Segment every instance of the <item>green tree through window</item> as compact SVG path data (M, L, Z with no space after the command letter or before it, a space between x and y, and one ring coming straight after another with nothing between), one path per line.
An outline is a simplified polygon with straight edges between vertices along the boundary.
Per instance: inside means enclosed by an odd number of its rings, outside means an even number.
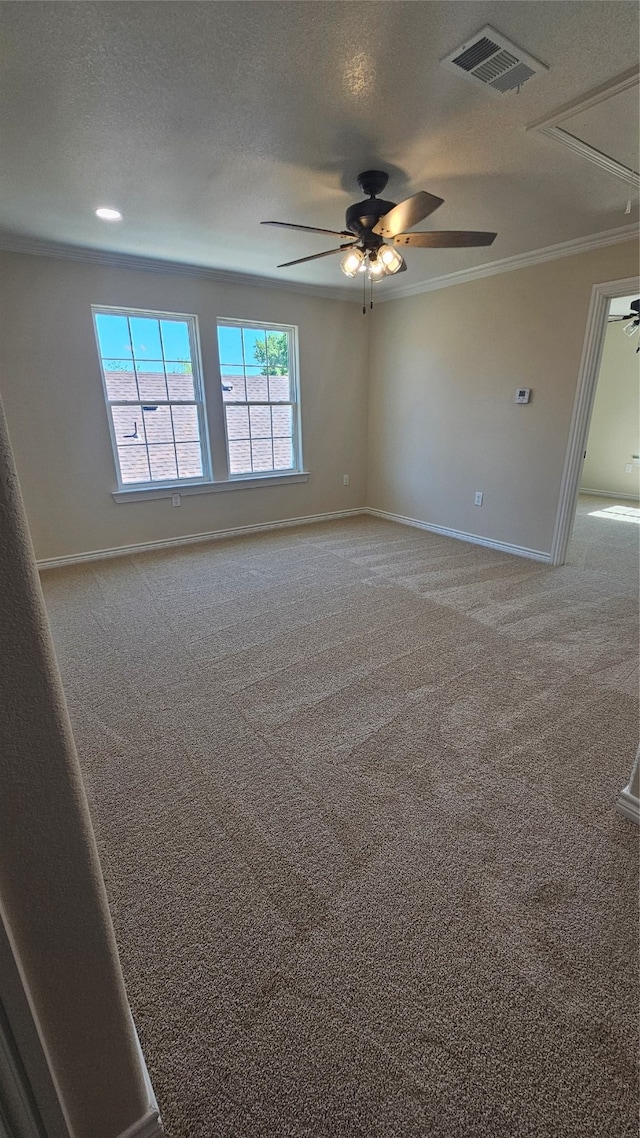
M258 363L262 365L262 374L272 376L289 374L288 349L288 338L286 332L268 332L266 338L266 345L259 340L255 343L254 357Z

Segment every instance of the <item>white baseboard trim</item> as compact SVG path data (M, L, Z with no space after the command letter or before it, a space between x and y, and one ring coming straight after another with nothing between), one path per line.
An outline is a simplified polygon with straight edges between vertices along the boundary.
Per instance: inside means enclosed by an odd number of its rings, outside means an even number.
M142 1071L148 1098L149 1109L153 1111L159 1112L159 1108L142 1049L131 1009L129 1009L131 1022L138 1053L139 1061Z
M624 788L620 793L615 805L616 810L625 817L640 826L640 800L632 794L628 788Z
M165 1138L165 1133L159 1115L158 1110L154 1108L150 1108L144 1116L130 1126L117 1137L120 1138Z
M396 522L474 544L499 551L545 563L550 563L550 554L502 542L429 523L415 519L372 508L368 508L362 512L373 516Z
M164 540L111 548L72 555L38 560L37 565L39 570L64 567L87 562L183 546L185 545L242 536L275 530L362 515L367 512L363 507L354 509L279 520L273 522L218 530Z
M636 502L640 502L640 496L609 491L587 488L581 486L578 493L596 496L626 500Z

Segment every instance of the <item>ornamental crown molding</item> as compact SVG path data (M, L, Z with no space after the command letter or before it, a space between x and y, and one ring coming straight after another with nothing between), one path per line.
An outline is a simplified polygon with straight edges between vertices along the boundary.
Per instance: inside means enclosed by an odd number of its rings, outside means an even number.
M380 303L428 292L527 267L638 238L640 231L636 223L584 237L574 239L491 262L466 270L462 270L413 284L400 285L377 299Z
M351 291L345 288L300 283L210 267L132 254L61 243L0 231L0 251L50 257L110 267L149 272L164 273L203 279L230 286L261 287L330 299L357 301Z
M0 231L0 251L50 257L111 267L199 278L231 286L260 287L360 304L362 299L349 288L330 287L287 281L184 263L58 243ZM638 224L631 224L508 257L420 282L403 284L388 281L384 290L376 290L376 303L388 302L527 267L639 238Z

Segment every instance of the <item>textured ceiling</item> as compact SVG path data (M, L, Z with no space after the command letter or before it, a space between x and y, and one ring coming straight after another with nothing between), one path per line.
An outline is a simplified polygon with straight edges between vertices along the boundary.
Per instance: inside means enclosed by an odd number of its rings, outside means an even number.
M637 199L629 217L624 211L630 189L620 180L526 130L529 125L638 65L638 5L634 2L409 2L145 2L135 3L1 3L0 228L15 234L326 286L347 285L335 257L280 271L277 263L333 247L331 238L259 227L262 218L341 229L346 206L362 197L355 180L359 171L377 166L391 174L385 197L396 202L422 188L445 199L445 204L419 228L494 229L499 235L491 249L409 251L404 285L625 225L637 218ZM515 93L497 98L442 68L438 61L488 23L551 68ZM104 204L121 208L125 221L110 225L96 220L91 210ZM616 123L617 146L625 128Z
M562 129L590 146L612 158L630 170L638 172L640 168L639 156L638 107L638 87L635 85L629 89L616 93L611 98L563 119L561 125Z

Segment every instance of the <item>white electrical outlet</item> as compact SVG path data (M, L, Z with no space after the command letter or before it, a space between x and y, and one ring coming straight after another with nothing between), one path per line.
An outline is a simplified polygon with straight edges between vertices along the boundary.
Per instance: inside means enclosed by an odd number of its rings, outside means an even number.
M474 497L474 502L476 506L482 506L483 502L483 492L479 491L476 491Z
M625 473L629 475L632 471L632 464L628 462L625 466Z
M171 496L171 503L172 507L181 507L181 497L180 493L173 493Z
M348 474L344 474L343 477L343 486L348 486L350 482L350 477Z

